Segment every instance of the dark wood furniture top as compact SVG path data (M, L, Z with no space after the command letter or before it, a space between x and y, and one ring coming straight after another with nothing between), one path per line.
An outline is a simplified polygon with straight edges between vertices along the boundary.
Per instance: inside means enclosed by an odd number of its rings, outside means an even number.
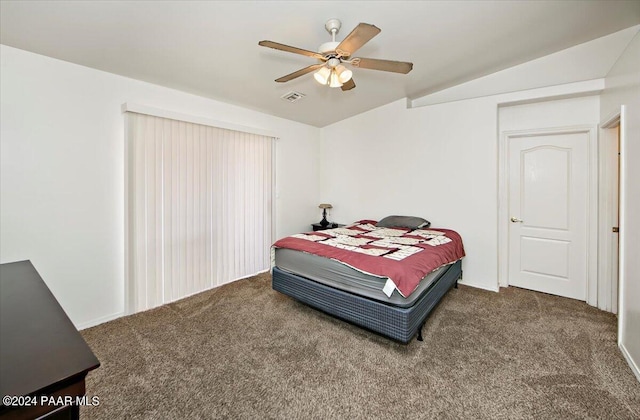
M37 396L39 401L42 395L55 396L83 396L85 392L84 380L88 372L99 367L100 363L44 282L30 261L22 261L0 265L0 395L5 396ZM34 418L52 411L59 412L61 407L55 404L46 404L38 406L7 406L4 402L0 407L0 417L25 418ZM69 417L77 417L79 411L78 406L71 406Z
M318 231L335 228L342 227L346 226L344 225L346 224L329 223L326 227L322 226L319 222L317 223L313 223L312 225L313 231Z

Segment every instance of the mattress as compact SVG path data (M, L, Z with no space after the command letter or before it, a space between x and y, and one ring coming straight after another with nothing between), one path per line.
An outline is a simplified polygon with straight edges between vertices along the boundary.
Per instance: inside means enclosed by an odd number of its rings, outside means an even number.
M387 278L367 274L353 268L338 261L324 257L290 249L278 248L275 251L275 265L281 270L304 277L325 285L383 303L405 308L411 307L446 269L449 266L443 266L426 275L421 281L415 291L405 298L396 289L389 298L382 290Z

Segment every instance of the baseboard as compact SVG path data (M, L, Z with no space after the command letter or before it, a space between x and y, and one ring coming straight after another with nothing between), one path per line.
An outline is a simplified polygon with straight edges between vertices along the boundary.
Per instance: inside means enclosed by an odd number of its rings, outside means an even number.
M116 319L121 317L125 315L124 311L116 313L97 318L83 323L77 324L76 327L78 330L82 330Z
M633 359L622 342L618 345L620 350L627 362L632 371L635 375L638 381L640 382L640 370L638 366Z
M499 292L499 288L497 285L492 287L488 287L483 285L474 284L473 282L461 281L459 281L458 284L462 285L476 288L494 292Z

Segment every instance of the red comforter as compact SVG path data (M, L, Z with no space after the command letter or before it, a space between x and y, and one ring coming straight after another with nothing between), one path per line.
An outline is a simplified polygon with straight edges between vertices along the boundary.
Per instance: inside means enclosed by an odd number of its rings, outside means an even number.
M417 288L421 279L429 273L442 266L457 261L465 256L462 240L457 232L447 229L424 229L378 228L373 220L362 220L346 227L294 235L276 241L273 246L277 248L286 248L305 252L337 260L362 272L384 278L388 278L405 298Z

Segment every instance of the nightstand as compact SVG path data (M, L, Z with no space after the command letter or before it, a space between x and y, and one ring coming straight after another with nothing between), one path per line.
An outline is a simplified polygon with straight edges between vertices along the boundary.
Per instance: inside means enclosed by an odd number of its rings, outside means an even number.
M324 227L319 223L313 223L312 225L313 231L318 231L335 228L342 227L346 226L344 224L330 223L325 227Z

